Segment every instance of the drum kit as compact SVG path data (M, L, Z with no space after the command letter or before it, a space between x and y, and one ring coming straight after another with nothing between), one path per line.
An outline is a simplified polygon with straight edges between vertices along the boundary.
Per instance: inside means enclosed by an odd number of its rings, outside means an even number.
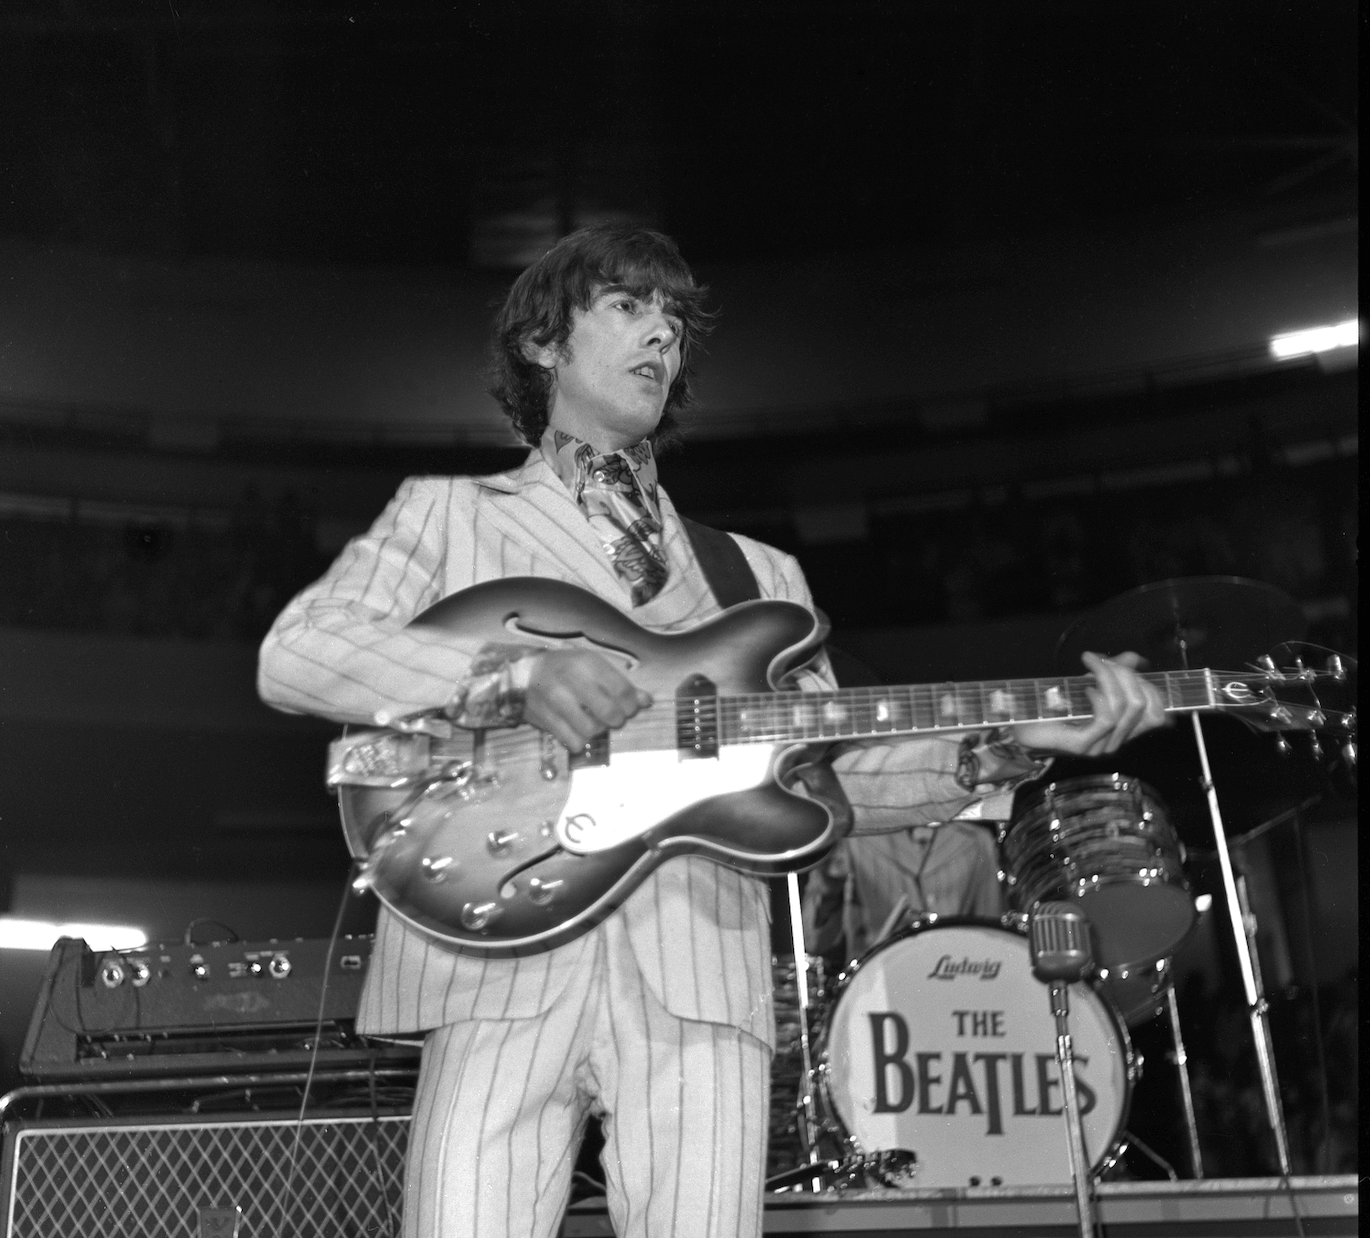
M777 989L780 1042L776 1087L793 1102L786 1133L774 1129L783 1099L773 1105L772 1168L787 1154L795 1163L767 1181L772 1190L1063 1186L1075 1181L1085 1233L1081 1179L1100 1176L1117 1163L1131 1138L1125 1129L1138 1067L1129 1032L1168 1013L1193 1177L1203 1174L1171 962L1191 933L1208 898L1195 898L1185 871L1185 851L1157 792L1136 777L1107 773L1052 782L1019 797L1014 817L999 833L1000 870L1010 913L994 923L929 914L878 941L810 1002L810 975L823 976L819 963L787 971ZM1298 606L1269 585L1228 577L1167 581L1123 594L1067 629L1056 649L1065 670L1087 649L1115 654L1132 648L1157 671L1256 663L1267 650L1302 637L1305 622ZM1271 1125L1283 1174L1291 1172L1249 910L1232 869L1198 716L1191 715ZM1032 929L1039 910L1068 906L1087 919L1093 966L1068 986L1070 1022L1066 1057L1058 1057L1061 1011L1048 1002ZM796 877L788 878L796 959L805 960ZM1072 1041L1074 1087L1062 1086ZM1077 1125L1062 1120L1068 1093ZM1349 765L1355 756L1353 734L1342 750Z

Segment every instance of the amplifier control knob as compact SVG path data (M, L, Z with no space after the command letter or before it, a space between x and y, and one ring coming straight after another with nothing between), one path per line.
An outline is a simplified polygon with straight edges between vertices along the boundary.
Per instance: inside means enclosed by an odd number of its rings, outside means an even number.
M114 959L110 959L103 964L100 970L100 978L102 983L106 988L113 989L118 987L125 981L126 973L121 961Z
M292 966L287 956L283 955L274 955L268 966L269 973L275 979L280 980L286 978L291 972Z
M148 983L151 977L151 972L147 963L141 960L133 960L129 966L132 984L136 987L143 987Z
M254 960L248 964L247 970L248 974L254 977L260 977L263 973L264 969L260 961Z
M199 982L208 979L210 973L209 966L203 962L197 962L191 965L190 972L192 977Z

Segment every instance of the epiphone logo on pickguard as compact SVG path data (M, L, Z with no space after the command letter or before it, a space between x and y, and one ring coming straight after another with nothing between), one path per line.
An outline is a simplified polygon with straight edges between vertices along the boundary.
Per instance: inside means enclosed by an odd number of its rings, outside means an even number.
M985 981L992 980L999 975L1001 963L997 960L974 961L965 956L959 961L954 961L950 954L941 956L927 978L947 981L951 981L962 975L973 976Z

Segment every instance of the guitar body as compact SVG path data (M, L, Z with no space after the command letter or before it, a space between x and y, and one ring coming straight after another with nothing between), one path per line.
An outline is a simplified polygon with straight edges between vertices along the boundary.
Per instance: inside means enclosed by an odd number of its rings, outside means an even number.
M609 916L658 865L674 856L697 855L761 876L817 864L850 826L849 808L820 752L834 741L955 733L1037 719L1082 720L1092 716L1089 677L847 689L823 693L778 693L782 676L814 655L822 631L809 610L784 601L747 601L689 632L652 633L598 597L574 585L540 578L509 578L473 586L439 602L412 622L490 643L592 648L616 663L655 698L652 706L575 754L531 726L462 732L429 713L418 727L348 733L330 749L329 784L338 787L348 848L363 864L361 880L407 923L468 953L502 958L539 952L573 939ZM1260 730L1334 730L1344 735L1343 758L1350 766L1357 752L1354 674L1334 655L1326 672L1268 667L1238 673L1204 669L1148 673L1170 714L1227 712ZM1350 707L1334 704L1350 690Z
M379 898L405 921L467 953L506 958L547 950L579 936L610 915L659 864L677 855L700 855L761 876L816 864L843 834L846 820L837 800L821 799L826 768L815 765L812 746L725 743L702 753L690 745L697 702L722 695L771 693L784 671L808 659L822 636L810 612L790 602L747 602L688 632L668 635L648 631L596 596L569 584L536 578L511 578L474 586L442 600L413 621L490 642L594 648L654 696L654 703L590 754L573 754L530 726L460 733L442 747L452 775L421 787L339 786L342 821L353 855L368 858L369 879Z

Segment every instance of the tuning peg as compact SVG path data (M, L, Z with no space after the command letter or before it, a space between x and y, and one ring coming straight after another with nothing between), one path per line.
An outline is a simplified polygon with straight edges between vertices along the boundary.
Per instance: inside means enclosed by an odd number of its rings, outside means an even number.
M1309 745L1310 753L1315 760L1321 760L1324 755L1322 745L1316 732L1310 732L1309 737Z
M1341 755L1347 766L1353 767L1357 764L1358 750L1356 741L1352 740L1347 740L1342 746L1340 750Z
M1279 677L1279 671L1271 655L1265 654L1259 656L1256 660L1257 665L1270 677Z
M1287 758L1291 755L1292 751L1291 745L1285 735L1280 732L1275 732L1275 748L1278 754L1283 758Z
M1346 679L1346 671L1342 658L1336 654L1331 654L1326 661L1326 671L1334 680L1343 681Z

